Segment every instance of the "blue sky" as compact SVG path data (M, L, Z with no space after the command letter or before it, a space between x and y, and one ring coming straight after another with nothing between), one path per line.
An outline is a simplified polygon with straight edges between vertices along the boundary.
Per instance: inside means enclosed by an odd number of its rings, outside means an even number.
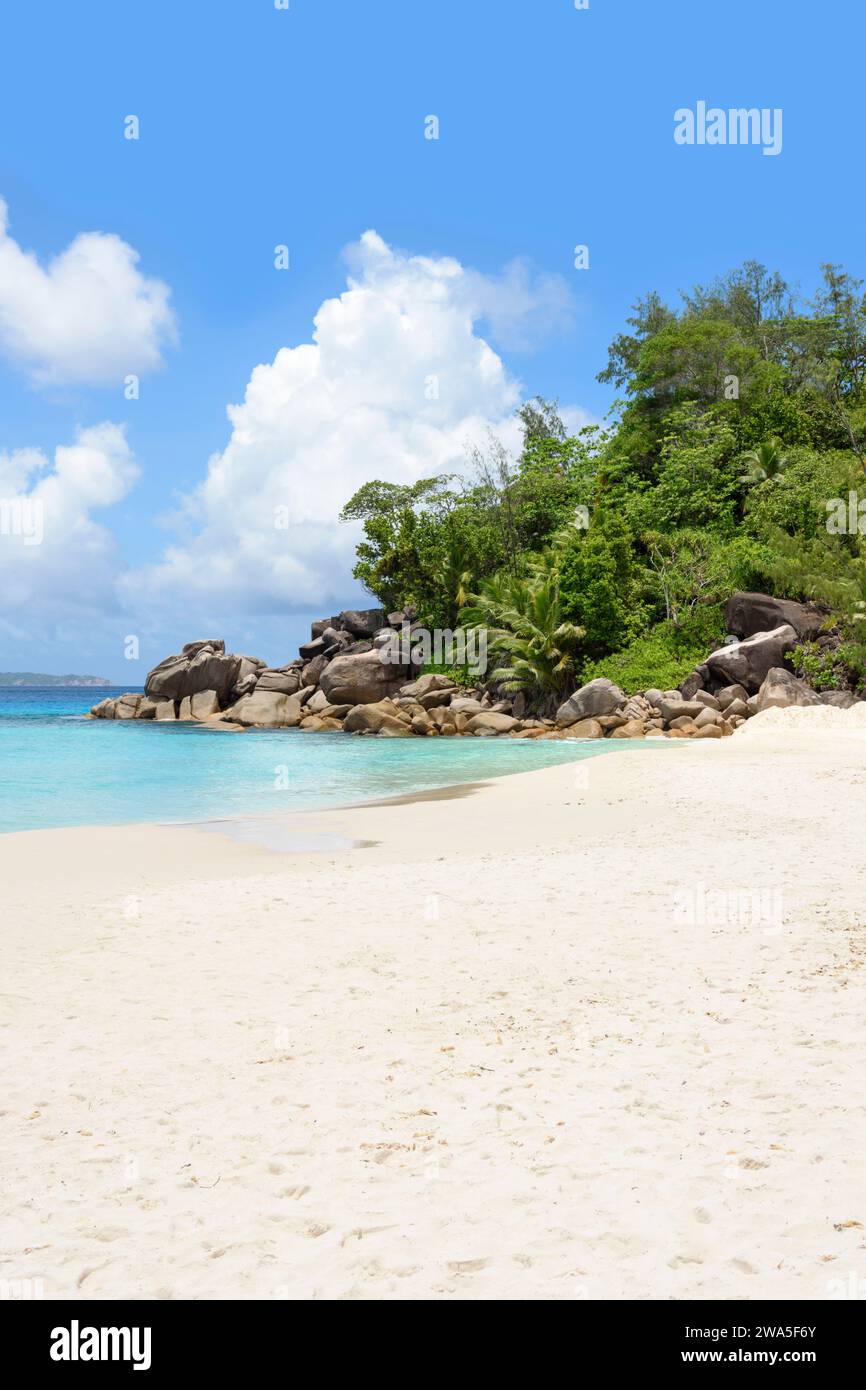
M634 299L655 287L666 297L753 257L811 292L824 259L864 275L860 155L863 18L850 4L780 0L708 6L683 1L595 0L578 12L571 0L453 0L411 5L402 0L292 0L286 12L265 0L180 7L157 0L137 9L92 0L80 6L49 2L4 17L0 67L0 183L12 256L0 265L0 454L10 460L4 495L50 476L58 449L74 449L75 506L57 505L52 534L23 554L20 536L0 536L0 669L95 670L128 685L180 642L211 634L275 663L291 658L312 617L364 599L349 576L350 536L330 541L342 478L351 493L360 476L412 476L473 430L500 425L518 399L540 393L601 418L612 397L595 379ZM175 334L164 316L135 330L122 288L94 309L91 264L78 295L69 265L60 308L39 299L58 289L19 275L22 252L46 268L83 233L113 234L138 254L132 274L168 287ZM784 141L778 158L753 147L678 147L673 140L673 111L703 99L712 105L782 108ZM392 331L379 322L395 306L416 325L416 338L439 334L436 368L461 391L417 432ZM364 296L327 330L312 385L300 356L266 377L233 445L226 406L242 402L255 367L312 340L314 315L348 288L345 250L372 228L382 241L351 257ZM290 491L291 527L276 539L269 514ZM139 400L124 400L125 368L141 359ZM500 363L494 384L475 350L486 342ZM448 320L421 311L445 284ZM21 483L21 450L45 455ZM573 247L589 245L590 269L574 270ZM124 659L124 637L140 636L140 661ZM126 115L140 117L140 140L123 139ZM290 270L274 269L275 245L289 246ZM440 118L439 140L423 138L428 114ZM212 455L224 459L201 497ZM106 421L126 434L88 435ZM57 317L73 337L57 348Z

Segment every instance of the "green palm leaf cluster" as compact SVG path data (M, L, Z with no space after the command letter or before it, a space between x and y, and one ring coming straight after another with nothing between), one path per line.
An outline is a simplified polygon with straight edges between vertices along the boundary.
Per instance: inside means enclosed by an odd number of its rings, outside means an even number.
M772 439L759 445L756 449L747 451L742 457L742 461L747 465L747 470L740 478L740 482L750 486L754 486L777 476L787 467L788 460L782 451L782 447L778 439Z
M541 556L528 560L522 572L515 575L502 571L482 581L460 614L461 625L468 630L486 630L488 650L500 664L489 674L505 691L557 695L564 691L572 681L584 629L565 619L559 588L559 557L563 538L555 538L554 544Z

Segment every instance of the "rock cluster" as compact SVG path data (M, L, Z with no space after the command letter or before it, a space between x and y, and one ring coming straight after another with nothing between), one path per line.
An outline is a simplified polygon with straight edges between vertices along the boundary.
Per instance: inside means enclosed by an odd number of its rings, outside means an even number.
M824 617L809 607L765 595L736 594L725 611L733 635L723 647L714 652L675 690L649 689L629 696L611 680L597 678L580 687L559 706L555 718L532 717L523 694L503 700L484 688L466 689L439 673L418 674L411 653L412 613L386 614L383 609L351 610L312 623L310 641L300 646L298 658L276 668L255 657L226 653L223 640L209 639L188 643L180 653L167 657L147 675L145 691L102 700L90 711L93 718L192 721L217 729L294 728L311 731L335 730L382 737L459 736L561 739L714 738L729 736L752 715L774 706L829 704L846 707L857 699L847 691L818 694L792 673L788 655L797 642L818 632ZM395 664L394 630L409 634L409 649L396 649L407 664Z

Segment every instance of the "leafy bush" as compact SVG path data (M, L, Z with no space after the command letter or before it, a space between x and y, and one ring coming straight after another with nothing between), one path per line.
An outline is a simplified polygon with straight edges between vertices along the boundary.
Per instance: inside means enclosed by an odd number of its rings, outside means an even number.
M615 682L628 694L654 687L661 689L675 688L724 638L724 623L721 607L715 605L698 611L687 623L677 626L670 622L661 623L620 651L584 666L581 678L585 682L598 677L605 677Z
M861 692L866 684L866 653L859 644L852 642L843 642L834 647L821 647L816 641L797 645L792 654L792 662L796 675L805 681L816 690L825 691L853 689Z
M463 688L474 688L484 680L484 676L472 671L468 666L455 666L432 662L424 665L423 674L434 673L446 675L454 684Z

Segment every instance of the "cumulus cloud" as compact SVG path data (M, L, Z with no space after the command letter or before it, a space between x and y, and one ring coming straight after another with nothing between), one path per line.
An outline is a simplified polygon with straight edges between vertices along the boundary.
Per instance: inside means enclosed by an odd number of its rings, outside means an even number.
M570 290L562 275L536 272L526 259L518 258L507 265L501 276L488 276L470 270L464 273L467 302L473 315L485 319L493 340L505 350L522 351L531 350L552 332L566 330L573 321L573 302Z
M349 271L346 291L322 304L315 317L311 342L281 349L272 362L253 369L242 404L227 408L233 432L224 450L211 458L204 482L182 505L181 537L145 575L130 576L127 592L144 591L151 602L169 594L212 611L277 612L343 603L352 587L351 572L358 529L337 523L340 509L361 484L374 478L405 484L439 472L459 472L465 465L467 444L482 442L491 428L513 442L515 413L521 387L477 328L481 319L496 323L512 336L535 330L547 311L560 318L564 301L558 286L534 282L525 266L509 270L500 281L490 281L446 257L413 256L394 250L370 230L345 253Z
M57 447L52 462L41 450L29 449L0 454L0 590L3 596L0 631L23 640L88 612L103 617L116 607L117 549L112 532L92 515L118 502L139 476L122 426L107 422L78 431L74 443Z
M169 305L169 288L159 280L146 277L138 270L139 253L116 235L97 232L80 233L65 249L43 266L35 255L22 249L9 233L7 204L0 198L0 347L7 358L41 384L120 382L127 373L142 374L160 366L163 347L176 339L176 319Z

